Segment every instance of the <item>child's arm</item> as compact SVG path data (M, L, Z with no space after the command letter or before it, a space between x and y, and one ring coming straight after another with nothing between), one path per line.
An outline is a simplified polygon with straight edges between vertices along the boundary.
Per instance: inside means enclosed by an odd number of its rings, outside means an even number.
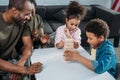
M80 55L78 51L74 50L67 50L64 52L65 60L68 61L73 61L74 60L79 62L88 68L92 70L93 70L92 61Z
M62 26L58 28L57 27L55 38L55 45L58 49L59 47L59 49L64 47L64 31L62 27L64 27Z
M60 42L56 44L56 46L59 50L60 49L64 47L64 41L62 39Z
M64 27L64 31L67 38L72 38L72 36L70 34L69 29L65 28Z

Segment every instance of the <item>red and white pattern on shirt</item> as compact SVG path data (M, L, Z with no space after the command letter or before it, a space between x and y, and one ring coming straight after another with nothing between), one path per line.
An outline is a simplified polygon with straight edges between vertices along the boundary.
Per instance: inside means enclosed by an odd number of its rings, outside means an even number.
M112 3L113 1L111 9L113 9L115 11L120 12L120 0L113 0Z

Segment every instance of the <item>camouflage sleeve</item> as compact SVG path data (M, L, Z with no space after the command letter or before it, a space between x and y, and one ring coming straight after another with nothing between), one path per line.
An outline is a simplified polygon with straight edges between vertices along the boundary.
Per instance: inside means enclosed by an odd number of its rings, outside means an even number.
M37 19L37 25L38 23L37 28L39 29L40 35L44 34L43 28L44 28L42 17L40 15L36 14L36 19L37 17L36 21Z

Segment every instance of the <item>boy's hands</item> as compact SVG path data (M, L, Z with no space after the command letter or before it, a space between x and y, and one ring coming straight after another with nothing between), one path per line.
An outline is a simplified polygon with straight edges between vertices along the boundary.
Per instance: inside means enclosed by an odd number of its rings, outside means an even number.
M78 60L80 55L78 51L76 50L65 50L64 55L62 56L64 56L66 61L70 61L75 60L77 61Z

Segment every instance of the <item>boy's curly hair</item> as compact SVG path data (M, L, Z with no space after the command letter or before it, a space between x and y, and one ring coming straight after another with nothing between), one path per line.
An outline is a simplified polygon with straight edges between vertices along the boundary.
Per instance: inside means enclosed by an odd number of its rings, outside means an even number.
M86 9L82 4L81 6L78 2L74 1L71 1L67 8L67 16L65 16L69 19L73 18L82 19L83 19L86 14Z
M85 31L89 32L94 33L96 37L100 37L102 35L105 37L103 38L107 38L109 34L109 27L106 22L101 19L100 19L96 18L98 19L93 19L89 22L88 22L86 27L85 30Z

